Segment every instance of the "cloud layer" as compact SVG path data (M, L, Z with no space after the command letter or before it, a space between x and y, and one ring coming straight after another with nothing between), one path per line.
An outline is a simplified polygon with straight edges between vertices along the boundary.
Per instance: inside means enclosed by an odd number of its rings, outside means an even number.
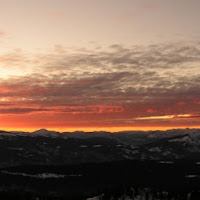
M121 45L113 45L106 49L98 47L94 50L80 49L70 50L60 46L56 46L48 52L35 55L26 54L20 50L0 56L1 67L2 71L6 69L8 72L16 72L16 76L1 75L0 84L0 113L2 120L6 123L21 121L24 115L23 123L30 125L30 119L33 126L41 126L48 122L49 126L56 127L100 126L104 127L127 126L199 126L199 118L193 116L199 116L200 111L199 107L200 103L200 42L192 42L190 43L178 43L158 45L125 47ZM156 116L172 116L187 115L186 117L156 118Z

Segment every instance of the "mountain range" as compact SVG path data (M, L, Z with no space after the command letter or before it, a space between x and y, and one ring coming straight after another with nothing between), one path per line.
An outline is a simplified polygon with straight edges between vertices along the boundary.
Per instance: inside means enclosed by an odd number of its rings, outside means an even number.
M98 163L125 160L154 160L170 162L179 159L191 159L198 160L200 157L200 129L175 129L164 131L150 131L146 132L138 131L127 131L114 133L106 132L75 132L71 133L67 132L60 133L55 131L50 131L45 129L41 129L31 133L25 132L16 132L0 131L0 167L12 166L26 164L39 164L56 165L71 164L94 163Z

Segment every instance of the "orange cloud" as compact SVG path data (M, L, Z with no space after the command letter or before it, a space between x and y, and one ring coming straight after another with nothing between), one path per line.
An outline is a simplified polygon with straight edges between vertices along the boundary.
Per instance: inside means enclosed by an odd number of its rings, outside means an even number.
M185 102L181 101L177 103L178 105L183 106L186 104Z
M147 109L147 111L145 112L150 113L155 113L157 111L152 109Z

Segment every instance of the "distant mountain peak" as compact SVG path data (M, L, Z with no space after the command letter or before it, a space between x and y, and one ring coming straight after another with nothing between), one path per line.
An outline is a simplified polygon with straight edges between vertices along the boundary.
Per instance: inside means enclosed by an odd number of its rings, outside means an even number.
M52 132L44 128L37 130L32 133L39 133L50 132Z
M48 137L46 136L57 137L59 133L59 132L49 130L42 128L44 129L42 129L37 130L31 133L34 135L41 136L45 136Z

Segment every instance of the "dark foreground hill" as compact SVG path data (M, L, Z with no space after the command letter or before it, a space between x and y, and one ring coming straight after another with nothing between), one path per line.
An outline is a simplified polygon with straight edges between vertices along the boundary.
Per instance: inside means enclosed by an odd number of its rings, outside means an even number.
M0 131L0 199L41 200L70 199L87 199L94 196L91 200L107 199L134 200L142 199L147 200L184 200L200 199L200 130L194 129L141 132L126 132L112 133L102 132L86 133L82 132L68 133L60 133L43 129L32 133Z
M25 165L16 167L2 168L0 171L0 199L33 199L37 197L41 199L86 199L90 197L97 196L99 197L94 199L117 199L123 195L125 200L130 199L184 199L194 199L190 196L198 195L200 179L200 167L196 161L180 161L168 163L160 161L120 161L116 162L98 163L89 164L57 166L42 165Z

